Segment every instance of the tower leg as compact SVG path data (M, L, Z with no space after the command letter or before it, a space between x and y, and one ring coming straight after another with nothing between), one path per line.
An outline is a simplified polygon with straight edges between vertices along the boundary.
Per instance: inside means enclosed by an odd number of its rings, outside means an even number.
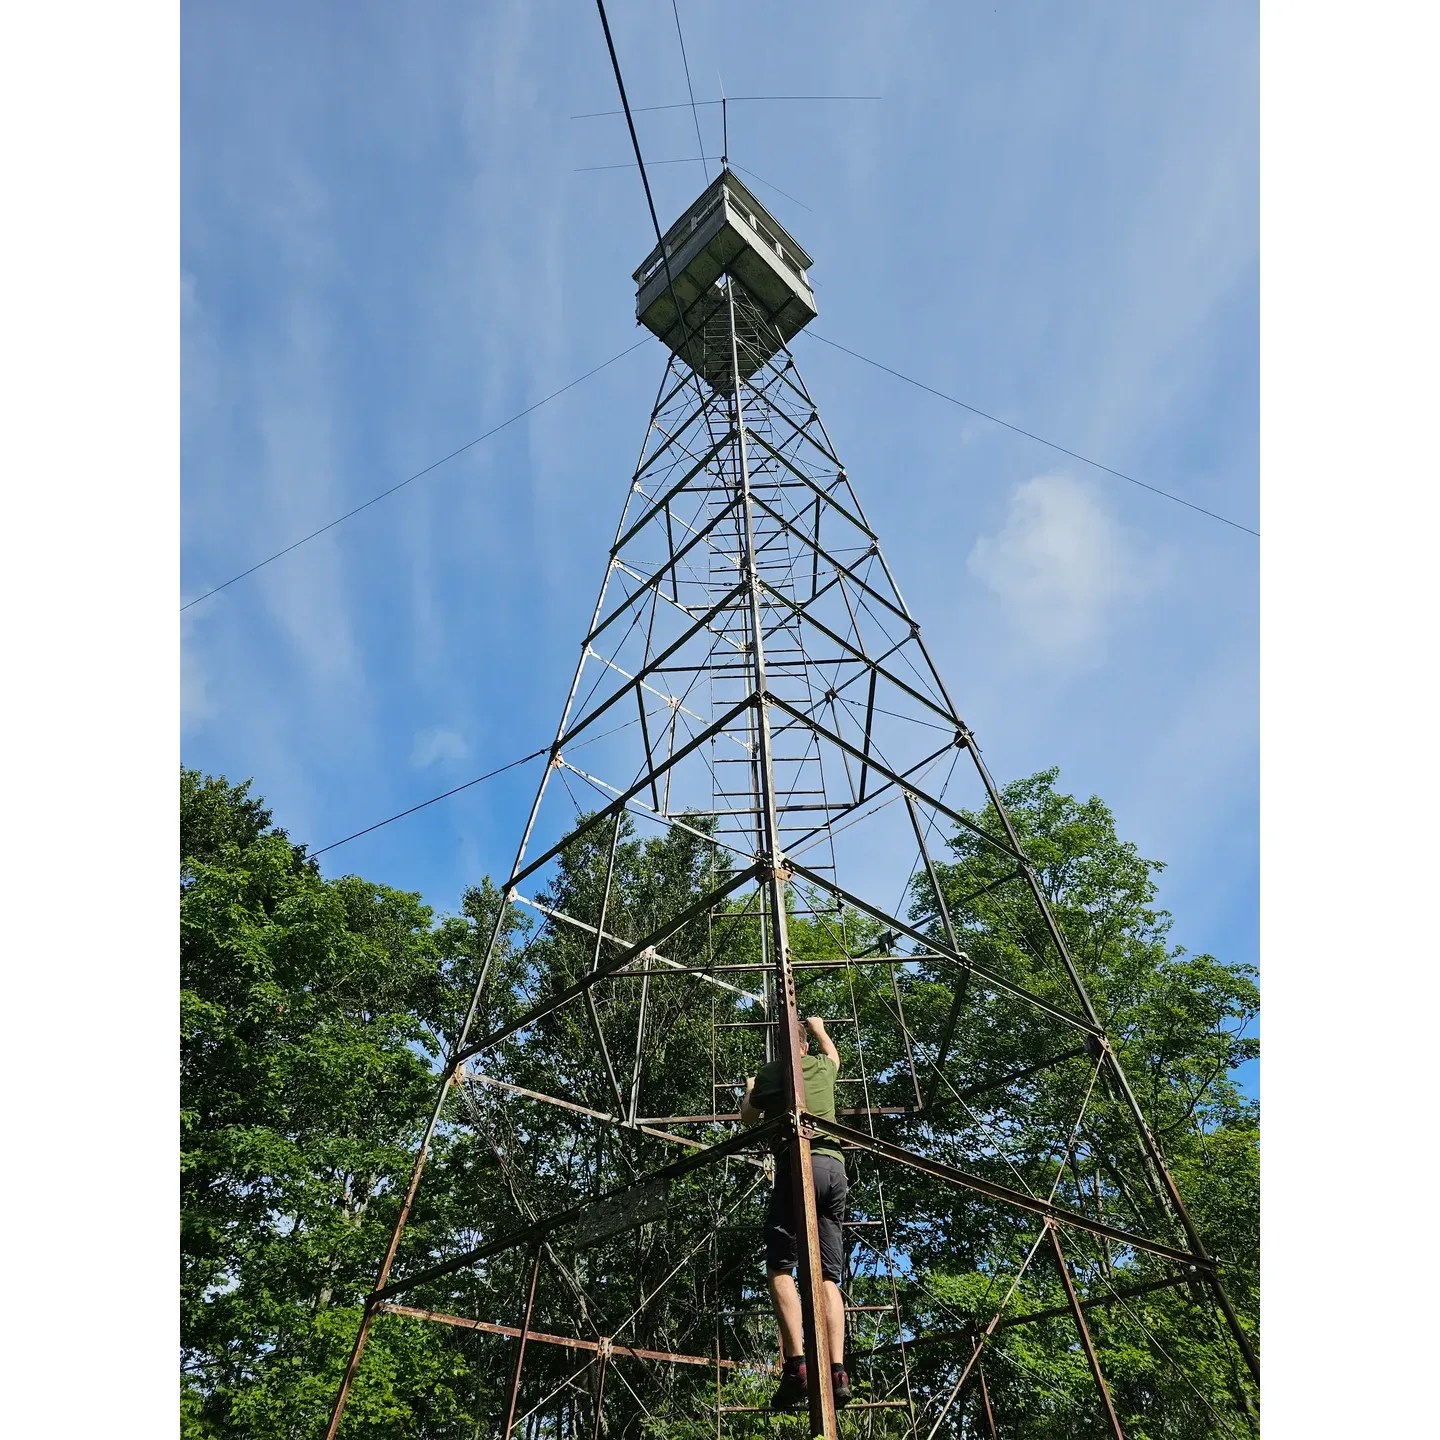
M591 1440L601 1440L604 1409L604 1400L610 1353L607 1350L602 1353L596 1394L594 1419Z
M1258 1357L1251 1346L1191 1218L1125 1074L1117 1054L1106 1041L1103 1059L1116 1081L1146 1153L1195 1256L1209 1271L1208 1278L1228 1327L1257 1385L1260 1377ZM1104 1027L1090 999L1058 923L1031 864L1024 865L1024 877L1054 945L1086 1015L1103 1035ZM1014 849L1024 853L998 790L972 738L967 746L979 776Z
M433 1110L416 1156L408 1188L388 1246L378 1271L372 1294L367 1298L361 1322L332 1412L324 1440L334 1440L347 1403L349 1394L375 1315L374 1294L385 1286L402 1238L428 1156L429 1148L451 1084L458 1071L442 1080Z
M1072 1281L1055 1225L1047 1226L1053 1252L1073 1315L1075 1319L1088 1364L1103 1402L1110 1428L1115 1440L1125 1440L1124 1433L1115 1410L1081 1306Z
M515 1415L528 1335L530 1330L543 1245L536 1245L533 1255L526 1302L515 1362L508 1389L506 1415L503 1433L504 1440L510 1440Z
M986 1424L987 1434L991 1440L998 1440L998 1436L984 1372L982 1365L978 1369L978 1385L983 1413Z

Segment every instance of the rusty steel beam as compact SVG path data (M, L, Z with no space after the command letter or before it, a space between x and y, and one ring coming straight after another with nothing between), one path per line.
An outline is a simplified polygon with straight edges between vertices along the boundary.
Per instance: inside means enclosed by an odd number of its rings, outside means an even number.
M410 1179L398 1218L380 1265L371 1294L366 1300L357 1332L326 1431L325 1440L335 1440L375 1315L375 1299L385 1285L394 1262L425 1167L431 1143L451 1086L455 1081L455 1072L442 1079L412 1167Z
M530 1330L524 1332L528 1341L597 1353L603 1355L610 1354L645 1360L678 1364L709 1366L718 1363L713 1357L661 1351L625 1345L611 1340L594 1340ZM380 1311L517 1339L523 1334L519 1327L501 1325L393 1302L381 1302L377 1307ZM727 1368L743 1368L741 1361L721 1360L719 1364Z
M988 1434L991 1440L998 1440L998 1434L986 1382L983 1365L978 1368L978 1387Z
M518 1397L527 1339L532 1318L539 1271L544 1247L536 1244L534 1252L522 1325L518 1331L519 1344L509 1385L503 1440L510 1440Z
M1197 1269L1202 1273L1213 1270L1213 1262L1208 1259L1092 1219L1088 1216L934 1160L881 1139L807 1113L803 1118L806 1126L887 1160L919 1170L956 1187L968 1189L1057 1223L1086 1231Z
M1116 1412L1084 1315L1084 1311L1076 1292L1055 1226L1050 1223L1047 1230L1053 1253L1066 1293L1091 1373L1101 1397L1114 1440L1126 1440Z
M606 1382L608 1377L608 1368L611 1351L602 1352L595 1404L594 1419L591 1440L601 1440Z
M667 1125L738 1122L740 1118L738 1112L646 1117L635 1122L639 1127ZM880 1106L872 1107L837 1108L836 1114L854 1117L879 1116L890 1118L917 1116L923 1113L913 1106Z
M652 1123L648 1120L636 1121L632 1127L616 1116L539 1092L474 1071L466 1070L467 1077L479 1083L538 1102L554 1106L613 1126L636 1129L654 1138L693 1148L703 1148L703 1142L695 1141L650 1127Z

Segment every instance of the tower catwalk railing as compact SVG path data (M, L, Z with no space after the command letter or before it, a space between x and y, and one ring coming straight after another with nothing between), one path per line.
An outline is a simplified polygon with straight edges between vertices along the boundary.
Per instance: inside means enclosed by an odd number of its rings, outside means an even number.
M621 1434L751 1433L777 1356L764 1299L760 1231L774 1149L800 1199L799 1284L810 1376L823 1378L843 1351L857 1374L856 1400L837 1416L829 1386L810 1384L810 1434L952 1435L967 1407L993 1434L1019 1359L995 1338L1019 1325L1073 1324L1095 1388L1085 1423L1123 1434L1125 1399L1112 1394L1087 1317L1167 1296L1223 1329L1256 1379L1254 1349L1188 1213L973 736L950 699L795 363L752 293L723 281L724 322L697 327L664 374L543 779L477 949L474 982L332 1413L329 1436L338 1434L372 1327L387 1316L448 1325L506 1384L481 1432ZM809 1144L823 1137L844 1147L854 1179L846 1248L847 1334L826 1334ZM834 1021L842 1062L834 1121L806 1112L796 1028L807 1013ZM768 1058L783 1061L786 1104L752 1131L738 1125L743 1082ZM964 1039L979 1025L1002 1037L1013 1064L982 1074ZM931 1277L941 1254L987 1281L966 1303ZM431 1203L424 1182L432 1156L445 1177ZM746 377L739 346L772 357ZM1248 1424L1245 1394L1225 1423Z

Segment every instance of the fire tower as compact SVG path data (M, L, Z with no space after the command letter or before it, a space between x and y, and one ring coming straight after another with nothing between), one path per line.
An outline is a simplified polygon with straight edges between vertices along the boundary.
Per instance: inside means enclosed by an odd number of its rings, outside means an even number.
M670 352L542 778L487 932L477 936L476 977L331 1419L334 1437L374 1325L440 1323L481 1352L498 1387L490 1434L560 1434L575 1435L959 1435L962 1422L1006 1434L984 1374L994 1335L1009 1324L1067 1324L1094 1380L1094 1407L1068 1433L1125 1433L1087 1319L1115 1298L1165 1290L1195 1308L1196 1323L1222 1327L1253 1376L1258 1364L977 746L938 673L788 343L816 315L809 256L727 167L686 210L635 273L637 317ZM844 1345L857 1393L837 1417L827 1385L811 1384L808 1418L774 1420L764 1411L778 1357L765 1295L760 1229L774 1165L787 1165L805 1208L799 1279L811 1377ZM844 1147L850 1172L845 1337L824 1333L809 1146L822 1136ZM967 1268L990 1279L985 1321L948 1314L945 1296L913 1297L920 1256L954 1245L958 1215L969 1217ZM805 1112L794 1022L808 1013L826 1017L843 1059L835 1122ZM478 1207L462 1216L426 1206L426 1163L444 1147L473 1169ZM752 1130L737 1123L743 1081L768 1057L784 1062L788 1107ZM1004 1034L1015 1063L1001 1073L978 1074L964 1040L979 1025ZM877 893L879 872L910 875L899 895Z

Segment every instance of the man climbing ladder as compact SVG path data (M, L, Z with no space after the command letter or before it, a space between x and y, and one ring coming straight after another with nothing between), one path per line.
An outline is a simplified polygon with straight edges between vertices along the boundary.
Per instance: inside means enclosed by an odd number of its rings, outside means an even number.
M778 1145L775 1179L766 1219L767 1282L784 1357L781 1381L771 1403L776 1410L795 1410L806 1402L808 1389L804 1350L801 1300L792 1275L798 1260L797 1233L804 1224L796 1209L790 1169ZM811 1160L822 1265L825 1329L834 1348L830 1374L836 1408L849 1403L852 1395L843 1362L844 1302L839 1286L844 1255L843 1232L847 1187L843 1154L835 1141L820 1139L811 1142ZM835 1083L840 1065L838 1051L819 1017L808 1017L795 1038L802 1055L805 1112L835 1121ZM785 1109L783 1062L778 1058L765 1064L747 1082L740 1110L741 1122L750 1127ZM809 1054L809 1039L813 1036L820 1054Z

